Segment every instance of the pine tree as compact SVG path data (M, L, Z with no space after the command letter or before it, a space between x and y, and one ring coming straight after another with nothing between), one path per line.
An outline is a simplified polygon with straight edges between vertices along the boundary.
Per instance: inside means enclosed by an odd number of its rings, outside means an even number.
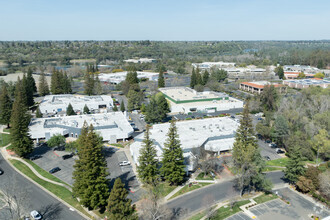
M66 110L66 114L69 116L72 115L76 115L75 111L74 111L72 106L70 102Z
M75 161L73 176L74 181L73 188L73 194L80 199L80 203L89 209L95 209L99 208L102 210L104 210L107 204L107 199L109 196L108 181L106 178L109 174L106 170L107 168L106 161L102 153L102 138L95 133L92 124L88 129L86 122L85 122L80 135L78 139L78 153L79 159Z
M138 159L139 163L139 165L137 168L139 178L145 183L148 184L155 185L159 177L158 176L159 172L157 167L158 161L156 158L157 156L157 152L153 144L153 140L150 140L150 135L149 126L147 126L144 135L143 146L140 150L140 155Z
M33 106L34 104L34 99L33 97L35 84L34 80L32 76L32 71L30 68L31 72L30 71L31 76L29 78L28 74L26 77L24 74L22 81L26 96L26 102L28 107Z
M86 73L85 76L85 94L90 95L88 96L93 95L94 87L94 74Z
M31 117L28 113L23 96L24 88L19 78L16 85L15 96L15 100L13 104L12 112L11 117L11 137L12 149L20 156L25 157L33 151L33 144L28 132L29 131L28 127Z
M93 93L99 95L101 95L103 92L102 84L101 83L97 74L94 81L94 86L93 90L94 89Z
M42 114L40 111L40 110L39 106L36 111L36 118L42 118L43 115Z
M196 85L203 85L203 80L201 74L198 72L197 71L199 69L197 69L195 74L196 74Z
M10 121L12 109L12 101L9 96L6 86L3 86L2 91L0 97L0 122L3 124L7 124L7 128L9 128L10 125Z
M66 94L71 94L72 92L71 83L69 78L68 77L66 72L64 72L63 75L62 81L63 93Z
M159 120L158 121L160 122L167 118L167 113L171 112L170 111L170 108L168 103L165 97L162 93L158 93L157 95L156 93L156 98L157 112Z
M193 68L191 76L190 87L193 89L196 84L196 76L195 69Z
M33 93L37 92L37 89L35 81L32 75L33 73L32 69L30 68L29 67L27 74L27 82L28 86L32 89Z
M162 88L165 87L165 80L163 74L163 72L160 72L158 78L158 88Z
M50 91L49 92L49 87L44 73L42 72L39 79L39 92L40 96L42 96L49 95Z
M114 105L113 110L115 113L116 111L117 113L118 109L117 105Z
M185 169L183 153L177 132L177 130L174 119L173 121L172 119L170 126L169 131L167 135L168 137L165 143L163 155L161 172L166 181L167 181L172 184L176 185L182 182L185 174Z
M123 99L120 105L120 111L124 112L125 110L125 105Z
M294 183L297 181L300 176L304 175L305 171L304 163L304 159L301 153L301 149L299 147L295 147L297 148L294 148L291 154L285 170L284 169L285 177L285 178L289 180L289 182Z
M136 214L135 213L135 205L132 205L132 200L127 198L128 194L128 191L124 188L124 184L122 183L120 178L117 178L111 191L108 202L108 209L110 217L110 219L123 220L137 220L138 218Z
M206 85L209 79L209 73L206 69L203 74L203 75L202 79L203 83L202 85Z
M85 105L83 109L83 113L86 114L90 114L90 111L86 104Z
M28 102L29 96L28 98L29 94L27 94L27 82L26 75L24 74L19 86L20 86L22 90L21 89L21 93L23 100L25 106L29 107Z

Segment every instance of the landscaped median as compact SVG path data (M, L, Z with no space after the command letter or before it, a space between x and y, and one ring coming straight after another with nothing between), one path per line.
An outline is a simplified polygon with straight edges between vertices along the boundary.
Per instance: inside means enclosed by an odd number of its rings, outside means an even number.
M87 216L91 217L82 207L77 200L73 196L71 191L64 187L51 183L39 178L39 177L35 175L29 167L22 162L18 160L12 159L8 160L19 170L24 174L43 187L67 203L81 212Z
M178 196L182 195L186 193L203 187L209 185L214 183L194 182L196 183L194 183L190 183L186 185L180 190L173 195L173 196L169 198L172 199Z
M251 201L248 199L244 200L243 200L232 203L229 203L229 202L225 205L216 210L212 218L210 219L220 220L225 219L241 211L243 211L239 208L244 205L249 204ZM263 192L263 194L253 199L257 204L261 204L268 201L278 198L276 195L272 194L264 194ZM188 219L191 220L199 220L203 218L206 214L206 213L207 212L203 211Z

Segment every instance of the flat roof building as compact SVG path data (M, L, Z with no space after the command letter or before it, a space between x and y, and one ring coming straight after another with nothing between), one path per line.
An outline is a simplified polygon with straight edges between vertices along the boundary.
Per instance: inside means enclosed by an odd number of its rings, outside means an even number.
M92 96L75 95L67 94L63 94L61 95L49 95L45 96L39 106L40 111L44 114L55 113L65 111L69 104L71 104L75 112L82 112L86 104L90 111L96 110L105 111L112 109L113 105L113 99L109 96L104 95Z
M170 103L171 111L173 113L182 113L186 114L192 112L212 112L232 109L243 108L243 102L237 99L230 97L227 94L210 91L202 92L197 92L196 90L186 87L170 87L166 88L161 88L159 89L164 95Z
M289 80L285 80L284 79L283 84L290 86L288 87L303 89L303 88L307 88L311 86L319 86L323 88L327 88L330 84L330 80L328 79L323 79L313 78L311 79L303 79Z
M177 130L182 148L184 153L186 167L186 171L192 171L196 168L196 164L194 164L193 159L194 155L199 152L200 148L202 147L207 151L218 153L218 154L223 151L227 151L232 149L235 138L236 131L239 125L239 123L228 117L221 117L217 118L213 118L183 121L178 121L176 124ZM157 151L157 159L161 160L165 143L167 138L167 134L171 123L166 123L153 125L150 131L150 139L152 140ZM138 160L143 143L144 134L141 134L134 138L135 142L131 144L130 149L134 162L138 164Z
M156 61L156 59L144 58L140 58L138 59L130 59L124 60L124 62L133 63L155 63Z
M266 81L256 81L254 82L242 82L240 85L240 89L246 91L253 93L256 93L261 94L263 91L265 86L269 86L272 85L276 88L278 88L280 92L282 92L286 91L286 86L285 86L282 84L277 83L273 83Z
M194 68L198 68L197 67L202 70L205 69L209 69L213 67L221 68L228 67L233 67L237 64L235 63L229 62L225 62L219 61L221 62L210 62L196 63L192 63L192 65Z
M36 118L31 120L29 127L29 131L31 138L36 140L43 139L49 140L53 135L59 134L67 137L71 137L75 138L79 137L82 128L85 121L88 125L92 124L96 132L97 132L102 136L104 141L108 141L115 144L117 140L125 140L131 137L131 136L134 131L127 119L124 113L120 112L109 112L111 113L97 114L92 114L69 116L58 117L48 118Z
M125 81L127 73L128 73L126 70L125 72L109 73L100 73L98 76L101 82L103 82L113 84L118 84L122 82L123 81ZM143 79L143 78L147 79L151 81L157 81L158 79L159 73L151 72L145 72L137 71L137 76L139 79Z

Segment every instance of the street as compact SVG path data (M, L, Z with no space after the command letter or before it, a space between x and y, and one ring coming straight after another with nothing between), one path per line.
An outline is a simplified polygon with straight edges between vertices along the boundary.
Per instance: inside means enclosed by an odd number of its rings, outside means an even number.
M171 209L174 214L178 217L182 217L189 213L193 213L211 206L214 204L239 196L239 192L234 189L234 181L226 181L203 188L184 195L175 199L171 200L167 203L169 209ZM281 170L277 172L271 172L266 174L268 179L269 179L273 182L274 186L276 186L284 184L284 182L281 178L285 175Z
M36 185L18 173L3 159L2 155L0 155L0 166L3 171L4 169L4 174L0 176L0 189L3 189L7 185L13 184L13 180L18 187L25 190L26 194L26 200L23 205L22 209L24 210L23 215L24 213L27 217L32 210L36 210L40 212L44 217L43 219L55 220L80 220L84 218L75 211L72 211L66 206ZM8 212L0 210L0 219L4 220L9 219L8 213Z

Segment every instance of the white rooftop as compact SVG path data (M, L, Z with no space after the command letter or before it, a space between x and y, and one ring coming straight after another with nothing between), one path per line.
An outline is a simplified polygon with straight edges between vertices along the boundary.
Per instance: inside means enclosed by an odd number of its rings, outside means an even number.
M126 79L127 71L123 71L125 72L109 73L100 73L98 76L101 82L108 82L116 84L118 84ZM143 78L147 78L150 80L158 80L158 77L159 73L153 72L147 72L137 71L137 76L139 79Z
M33 139L42 138L46 138L48 132L50 137L55 134L69 135L74 134L74 138L77 132L78 136L85 121L86 121L88 125L92 124L95 130L100 133L100 134L106 142L111 139L111 136L115 136L117 140L127 138L133 133L133 129L129 123L125 115L121 112L109 112L111 113L81 115L46 118L40 118L32 119L29 126L31 136Z

